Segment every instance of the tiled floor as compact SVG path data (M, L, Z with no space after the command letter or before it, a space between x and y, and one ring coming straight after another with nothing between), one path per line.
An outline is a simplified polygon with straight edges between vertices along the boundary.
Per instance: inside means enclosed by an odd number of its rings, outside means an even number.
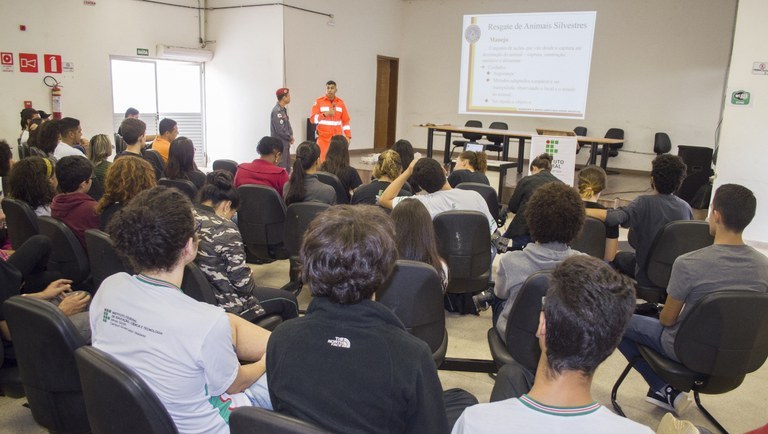
M768 364L754 373L747 376L743 384L734 391L722 395L702 396L703 404L732 432L742 432L767 424L766 405L768 398ZM491 325L490 310L478 316L446 314L449 337L448 357L463 357L479 359L491 359L485 334ZM628 417L655 429L665 412L643 401L647 388L639 375L633 372L625 381L620 391L619 400ZM16 400L0 397L0 432L46 432L32 421L30 410L22 406L24 399ZM487 402L494 382L488 375L459 372L438 371L444 388L460 387L471 392L482 402ZM610 175L608 188L603 195L603 199L615 199L630 200L640 194L650 192L648 174ZM598 369L593 382L594 398L610 408L610 389L626 363L617 351ZM252 265L254 275L260 285L280 287L288 281L288 261L278 261L267 265ZM682 416L698 425L714 430L694 405ZM310 300L309 292L305 287L299 298L301 308L306 308ZM489 176L492 185L498 185L498 174L491 172ZM507 185L515 185L514 176L510 176ZM622 237L626 240L626 232L622 230Z

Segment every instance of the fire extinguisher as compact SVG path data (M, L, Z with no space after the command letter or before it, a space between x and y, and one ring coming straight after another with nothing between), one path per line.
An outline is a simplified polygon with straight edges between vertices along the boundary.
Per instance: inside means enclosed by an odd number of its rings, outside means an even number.
M54 77L50 76L46 76L44 79L44 83L51 88L51 108L53 119L62 119L62 87L61 83L57 81Z

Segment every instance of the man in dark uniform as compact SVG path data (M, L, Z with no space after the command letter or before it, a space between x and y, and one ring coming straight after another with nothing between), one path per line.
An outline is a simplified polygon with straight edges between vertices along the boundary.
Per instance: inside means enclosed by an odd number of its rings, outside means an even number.
M284 168L290 173L290 145L294 143L293 131L289 120L286 107L290 102L290 94L288 88L281 88L276 91L277 103L271 112L270 135L280 140L283 146L282 157L278 164L279 166Z

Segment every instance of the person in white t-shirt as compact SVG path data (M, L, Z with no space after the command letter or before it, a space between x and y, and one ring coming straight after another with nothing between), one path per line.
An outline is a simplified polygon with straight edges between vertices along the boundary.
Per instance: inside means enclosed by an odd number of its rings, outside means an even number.
M82 138L82 128L78 119L66 117L56 122L59 130L60 140L54 150L53 155L57 160L67 156L76 156L85 157L85 150L84 146L88 145L88 141Z
M529 393L517 398L473 406L466 409L453 428L453 433L488 433L509 432L522 433L549 432L570 434L604 432L629 434L653 432L650 428L619 416L593 400L591 386L594 371L616 348L635 306L635 293L629 280L598 259L583 254L566 259L554 269L540 316L537 334L542 351L533 386Z
M189 199L177 190L164 187L156 187L139 194L112 218L107 228L120 255L138 274L118 273L106 279L92 301L90 315L94 346L110 354L131 368L146 381L167 409L180 432L229 433L228 420L231 409L240 406L256 406L271 409L265 374L266 364L265 353L269 332L215 306L196 301L184 294L181 287L184 267L195 258L197 251L196 226ZM241 365L239 360L256 362Z

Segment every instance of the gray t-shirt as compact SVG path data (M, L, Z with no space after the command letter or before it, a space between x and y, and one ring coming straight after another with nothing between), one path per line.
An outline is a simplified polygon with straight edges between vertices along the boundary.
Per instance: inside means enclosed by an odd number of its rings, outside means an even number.
M670 327L665 327L661 336L661 343L664 350L668 355L674 355L674 342L677 331L691 308L704 296L717 291L738 290L748 290L768 293L768 258L750 246L744 245L726 245L716 244L681 256L674 263L667 291L669 296L685 303L676 323Z
M336 205L336 193L333 187L320 181L316 174L304 174L304 182L305 194L303 202L308 202L312 201L324 203L331 205ZM283 191L283 196L286 197L290 186L290 182L285 184Z
M490 212L487 203L479 193L471 190L452 189L450 190L440 190L432 193L407 197L397 197L393 199L393 208L404 200L419 200L424 204L433 219L439 214L446 211L457 210L481 211L488 218L490 232L492 233L497 229L497 225L496 221Z

